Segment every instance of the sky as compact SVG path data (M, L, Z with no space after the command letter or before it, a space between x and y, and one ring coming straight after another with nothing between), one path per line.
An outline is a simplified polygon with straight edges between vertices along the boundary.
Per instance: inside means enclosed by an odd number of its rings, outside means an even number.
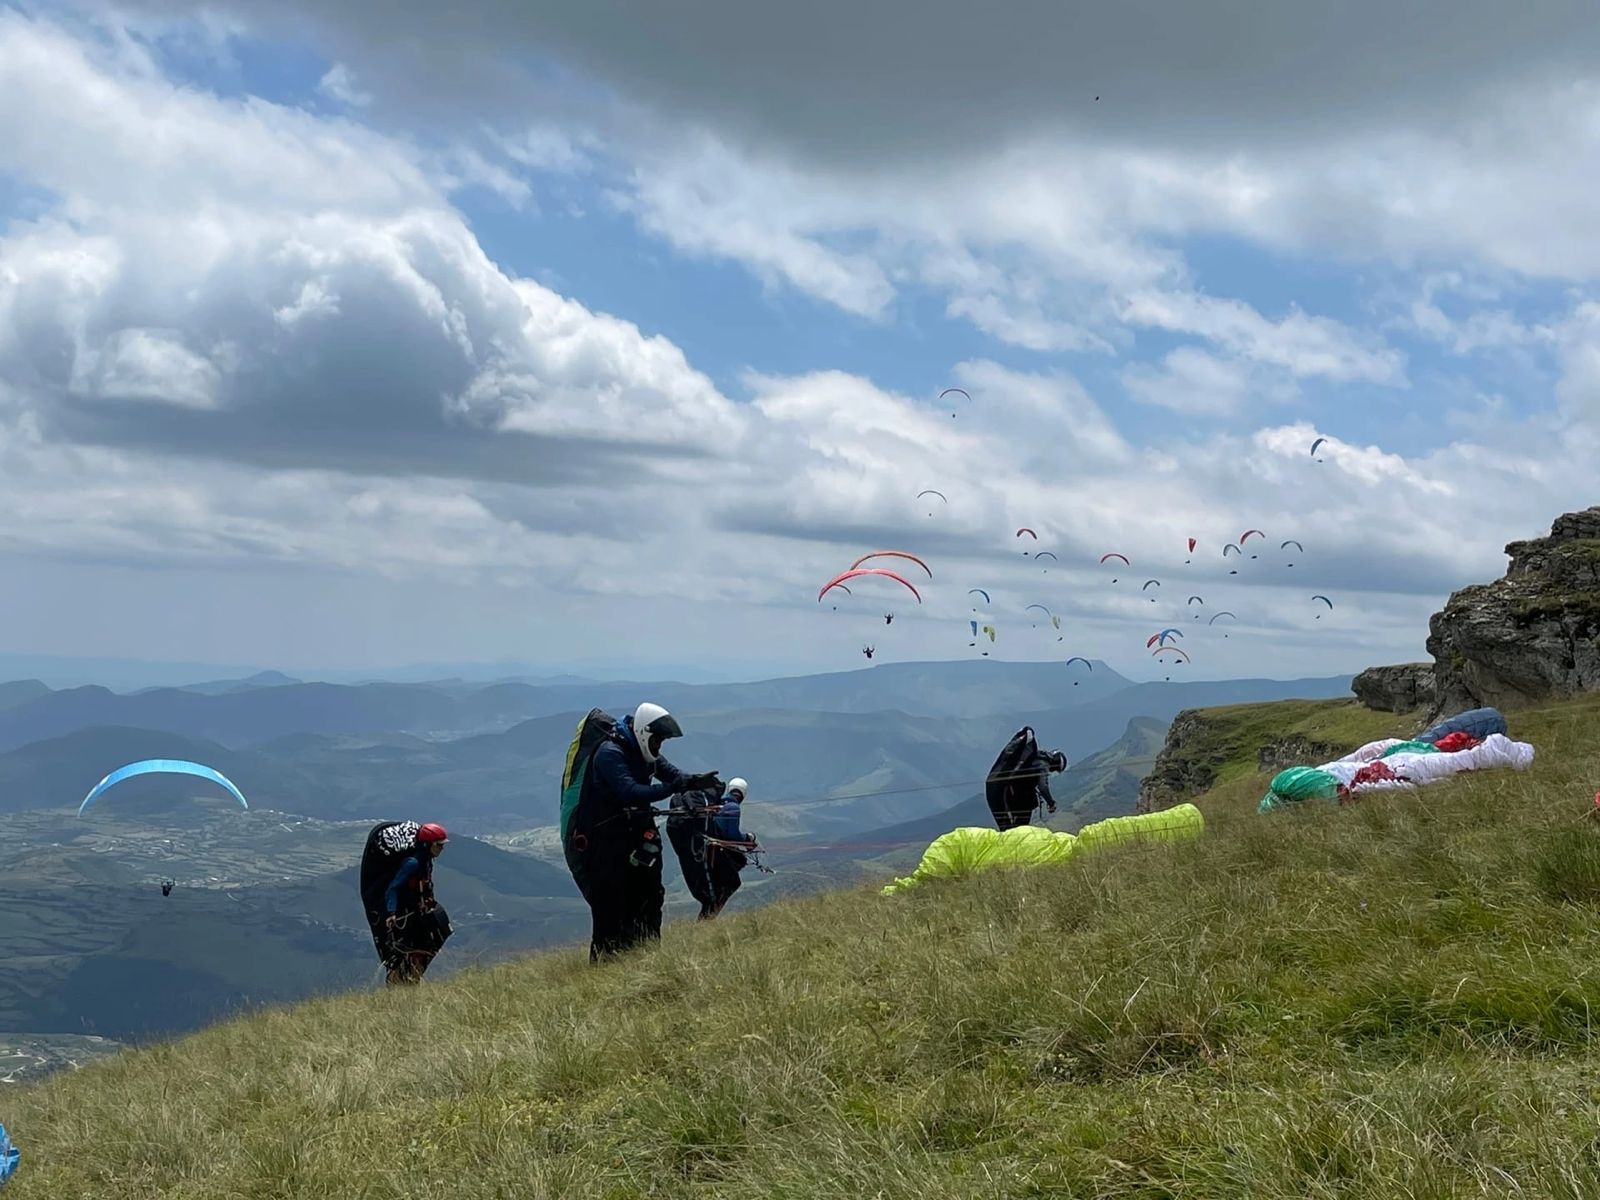
M0 652L251 664L294 672L481 661L647 673L688 664L727 677L838 669L919 658L1102 659L1134 678L1322 675L1422 657L1428 619L1453 589L1500 575L1505 542L1544 533L1556 514L1600 502L1600 245L1591 216L1600 175L1600 26L1578 2L1454 0L1303 6L1269 0L967 3L621 4L142 0L0 8ZM819 602L817 589L865 552L915 551L933 572L863 578ZM1180 626L1189 664L1152 663L1145 639Z

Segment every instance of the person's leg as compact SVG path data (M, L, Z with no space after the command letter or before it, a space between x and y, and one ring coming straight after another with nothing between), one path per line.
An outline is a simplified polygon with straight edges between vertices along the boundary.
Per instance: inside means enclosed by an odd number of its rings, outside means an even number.
M664 901L664 891L660 859L658 855L652 864L645 866L630 866L624 891L626 898L624 925L626 944L630 946L642 941L659 939Z
M629 943L626 935L627 873L626 850L603 844L595 850L589 873L587 895L592 915L591 962L624 949Z

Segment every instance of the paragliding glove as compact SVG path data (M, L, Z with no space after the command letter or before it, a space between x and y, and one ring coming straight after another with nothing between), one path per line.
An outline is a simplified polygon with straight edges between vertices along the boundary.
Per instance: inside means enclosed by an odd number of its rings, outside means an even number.
M680 776L675 785L674 790L677 794L706 791L710 792L719 799L725 789L717 771L706 773Z

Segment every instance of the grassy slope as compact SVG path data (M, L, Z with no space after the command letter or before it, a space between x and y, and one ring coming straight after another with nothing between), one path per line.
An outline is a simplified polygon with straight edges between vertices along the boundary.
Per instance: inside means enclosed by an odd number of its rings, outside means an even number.
M1599 699L1517 715L1512 728L1542 752L1529 774L1489 773L1406 795L1258 818L1261 779L1238 774L1207 799L1209 833L1195 845L1135 850L1034 872L1002 873L885 900L868 889L814 897L707 924L670 926L662 945L596 971L570 952L539 955L405 994L355 994L264 1014L4 1094L5 1119L26 1154L8 1197L610 1197L1379 1197L1600 1196L1600 967L1600 829L1583 817L1600 774Z

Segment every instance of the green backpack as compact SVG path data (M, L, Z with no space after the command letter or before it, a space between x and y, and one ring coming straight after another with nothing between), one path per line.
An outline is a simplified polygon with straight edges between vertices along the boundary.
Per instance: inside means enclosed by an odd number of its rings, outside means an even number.
M582 836L586 843L587 823L580 811L589 766L597 747L615 735L618 725L617 719L597 708L592 710L580 721L568 751L561 784L560 809L560 832L564 847L582 850L585 846L574 846L574 835Z

